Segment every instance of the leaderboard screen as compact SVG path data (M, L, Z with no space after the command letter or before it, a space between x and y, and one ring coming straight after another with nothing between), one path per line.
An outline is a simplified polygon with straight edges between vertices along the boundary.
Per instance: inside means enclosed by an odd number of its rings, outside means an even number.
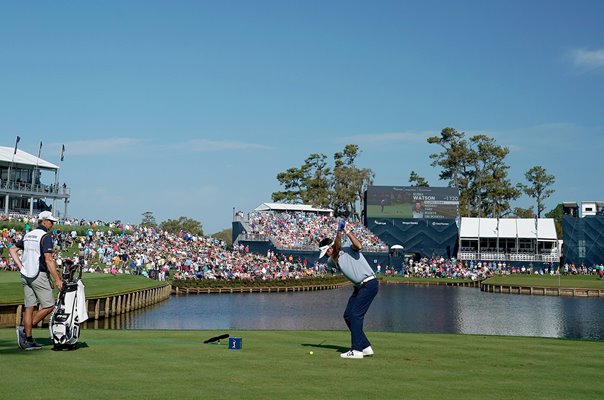
M453 219L457 217L459 204L459 191L457 188L445 187L414 187L392 186L369 186L366 195L366 214L367 218L415 218L438 219Z

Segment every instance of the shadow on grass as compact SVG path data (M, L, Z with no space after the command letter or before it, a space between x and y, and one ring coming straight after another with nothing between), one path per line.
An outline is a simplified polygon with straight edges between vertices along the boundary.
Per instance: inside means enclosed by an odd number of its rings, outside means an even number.
M347 352L349 349L349 347L345 347L336 345L323 344L323 342L317 344L309 343L305 343L301 344L301 346L308 347L314 347L324 349L331 349L341 353Z
M89 347L87 343L85 342L79 342L73 347L68 346L57 348L55 350L54 345L51 349L54 351L60 352L63 351L74 351L78 349L84 348L88 348Z
M18 347L16 336L14 340L0 340L0 354L32 353L34 353L39 350L31 351L26 351ZM43 346L41 350L51 349L49 350L53 350L53 344L51 338L35 338L36 342ZM78 342L75 349L65 349L65 351L74 351L78 349L85 348L89 347L86 342Z

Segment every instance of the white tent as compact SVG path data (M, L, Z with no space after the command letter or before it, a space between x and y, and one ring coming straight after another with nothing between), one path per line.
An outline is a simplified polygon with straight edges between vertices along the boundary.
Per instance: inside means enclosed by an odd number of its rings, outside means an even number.
M550 218L535 219L531 218L462 218L459 234L460 245L459 258L463 260L487 260L533 262L531 261L559 262L560 254L554 220Z
M59 166L53 164L38 157L18 149L17 150L16 154L14 154L14 148L10 147L0 146L0 163L14 163L14 165L21 164L21 165L36 166L39 168L57 170L59 169Z
M522 238L546 240L557 240L557 236L555 227L554 220L550 218L533 219L511 218L474 218L462 217L460 231L460 239L491 238Z
M302 204L273 203L269 203L265 202L256 207L254 211L297 211L310 212L327 213L331 215L334 211L330 209L324 209L316 208L310 205Z

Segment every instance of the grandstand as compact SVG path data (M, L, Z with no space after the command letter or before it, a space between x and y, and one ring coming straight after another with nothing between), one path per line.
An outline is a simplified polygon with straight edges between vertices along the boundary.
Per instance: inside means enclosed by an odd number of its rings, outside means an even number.
M409 256L416 259L439 257L470 262L497 262L512 266L531 265L537 269L560 264L561 247L552 218L533 219L487 218L458 218L457 190L449 188L370 187L365 195L364 225L356 224L354 233L361 240L366 257L374 267L378 264L399 267ZM273 203L263 203L245 216L242 212L236 214L233 223L233 243L246 246L251 251L265 254L270 251L310 262L317 261L318 241L323 237L335 236L336 219L330 209L316 209L311 206Z
M272 203L263 203L247 214L240 212L234 214L233 229L233 243L238 246L242 245L246 247L252 252L266 254L270 251L279 254L283 254L294 259L304 260L308 263L314 263L318 257L318 242L324 237L334 237L337 221L333 216L333 211L329 209L318 209L308 205ZM388 247L375 235L359 223L350 222L349 227L361 242L363 246L363 251L370 264L388 265Z
M54 207L48 202L59 200L64 202L63 218L67 217L67 206L70 196L70 190L66 185L60 186L58 180L60 167L56 165L21 150L0 146L0 210L5 214L34 215L41 211L52 210L57 216L61 213L51 209ZM42 179L46 176L50 179L46 182ZM44 175L45 171L49 173Z

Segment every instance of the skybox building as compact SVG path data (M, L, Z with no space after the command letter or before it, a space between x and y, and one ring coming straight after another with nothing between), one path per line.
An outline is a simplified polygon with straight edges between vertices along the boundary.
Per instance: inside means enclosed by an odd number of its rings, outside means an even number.
M22 214L33 215L46 210L52 211L56 216L66 217L70 194L70 189L65 185L59 185L59 166L51 163L21 150L10 147L0 146L0 213L7 214ZM58 201L64 203L63 212L53 209Z

